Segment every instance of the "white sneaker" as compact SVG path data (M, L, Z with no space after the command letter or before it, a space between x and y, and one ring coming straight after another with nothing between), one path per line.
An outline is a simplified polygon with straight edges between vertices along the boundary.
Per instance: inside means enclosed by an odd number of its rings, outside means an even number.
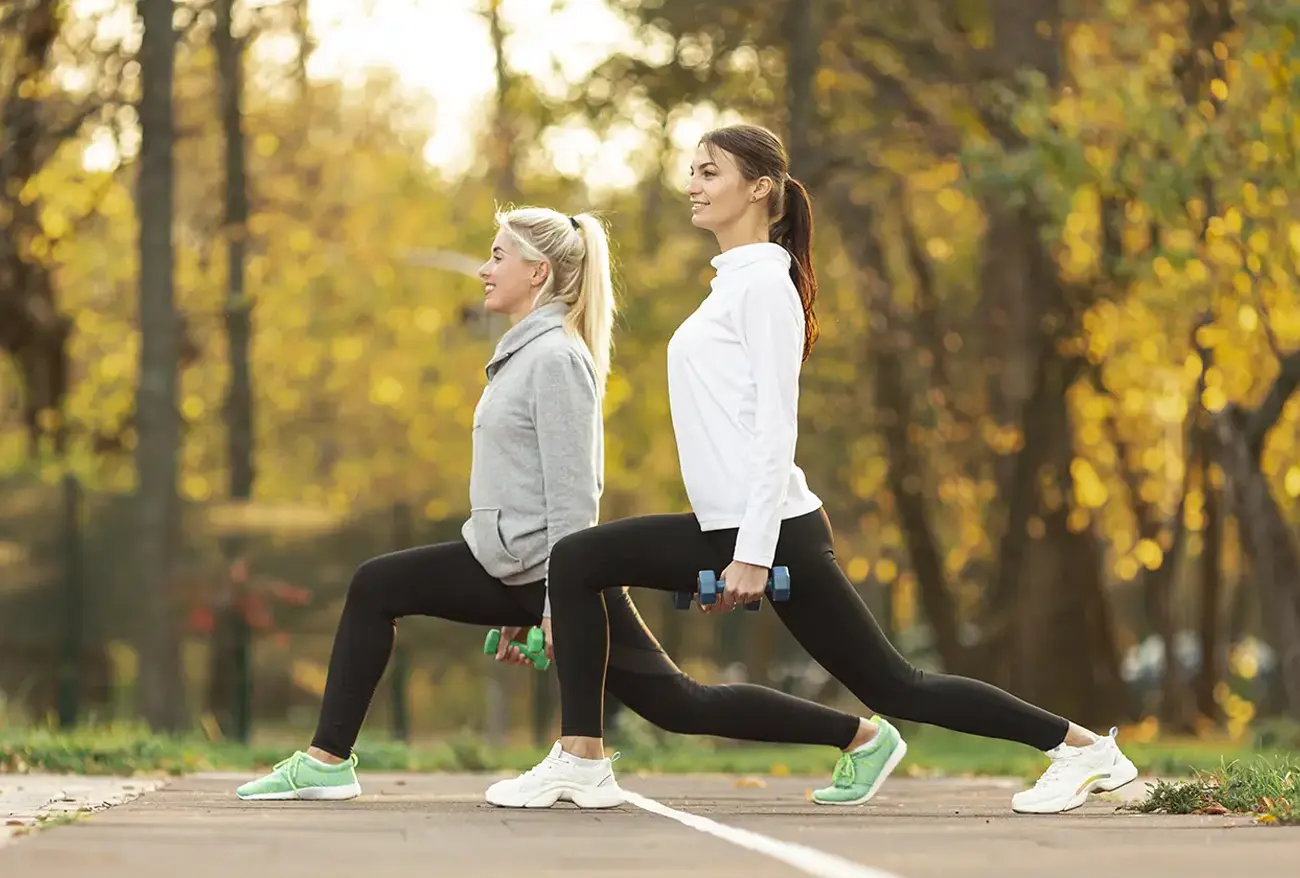
M1136 767L1119 749L1115 740L1117 729L1112 728L1110 734L1091 745L1077 748L1062 744L1047 753L1053 762L1032 788L1016 794L1011 800L1014 812L1043 814L1064 812L1080 807L1092 791L1110 791L1119 788L1136 779L1138 773Z
M516 808L547 808L562 800L571 802L580 808L612 808L624 803L624 795L612 772L612 759L590 760L582 759L563 752L557 740L548 755L538 765L515 778L496 782L488 788L485 794L486 801L494 806Z

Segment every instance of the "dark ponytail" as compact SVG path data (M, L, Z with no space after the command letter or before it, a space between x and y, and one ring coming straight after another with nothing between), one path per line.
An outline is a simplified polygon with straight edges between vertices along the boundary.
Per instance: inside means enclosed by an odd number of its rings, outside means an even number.
M791 255L790 275L799 296L805 316L805 336L803 360L808 358L819 335L819 328L814 309L817 292L817 282L812 260L814 229L811 199L805 187L793 177L787 177L783 201L784 207L783 213L771 226L770 235L773 241L786 249Z

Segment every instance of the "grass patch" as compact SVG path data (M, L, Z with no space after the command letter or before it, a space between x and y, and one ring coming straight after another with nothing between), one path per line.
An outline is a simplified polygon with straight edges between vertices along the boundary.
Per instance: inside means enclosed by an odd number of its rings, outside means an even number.
M1238 761L1224 762L1212 770L1196 772L1191 779L1184 781L1160 781L1152 789L1144 801L1128 807L1146 813L1185 814L1252 815L1263 823L1300 825L1300 760L1291 755L1276 758L1258 757L1246 762Z
M0 729L0 773L33 771L88 774L178 774L216 770L254 772L273 764L307 743L311 732L299 730L261 738L252 745L206 740L197 736L170 737L152 734L138 726L85 727L66 732L48 728ZM826 747L748 744L717 739L666 735L634 717L627 717L606 743L621 752L620 769L625 772L796 775L829 775L837 753ZM523 770L539 761L547 749L529 746L491 747L476 733L467 732L450 738L413 745L363 735L356 748L364 771L484 771ZM1031 779L1043 770L1048 760L1035 750L1010 742L982 739L936 729L903 726L910 750L901 772L912 775L955 776L1007 775ZM1125 751L1144 773L1170 777L1199 777L1224 765L1250 762L1258 757L1285 758L1286 751L1255 748L1252 744L1194 739L1123 743Z

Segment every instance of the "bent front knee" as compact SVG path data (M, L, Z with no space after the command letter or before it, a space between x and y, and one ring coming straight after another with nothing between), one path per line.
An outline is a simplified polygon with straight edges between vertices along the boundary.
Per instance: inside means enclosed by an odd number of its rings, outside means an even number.
M585 590L590 586L592 579L592 564L594 542L590 528L569 534L560 539L552 549L548 564L548 587L553 600L557 594L564 595L579 590Z
M382 607L387 590L381 556L364 561L355 570L347 591L346 604L355 606Z

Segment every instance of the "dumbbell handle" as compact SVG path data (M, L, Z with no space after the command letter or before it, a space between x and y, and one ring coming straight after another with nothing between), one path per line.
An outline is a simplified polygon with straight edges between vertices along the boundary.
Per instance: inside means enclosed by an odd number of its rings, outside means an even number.
M768 588L772 588L774 581L774 576L770 569L766 584ZM718 584L720 588L725 587L725 579L720 576L718 579Z

